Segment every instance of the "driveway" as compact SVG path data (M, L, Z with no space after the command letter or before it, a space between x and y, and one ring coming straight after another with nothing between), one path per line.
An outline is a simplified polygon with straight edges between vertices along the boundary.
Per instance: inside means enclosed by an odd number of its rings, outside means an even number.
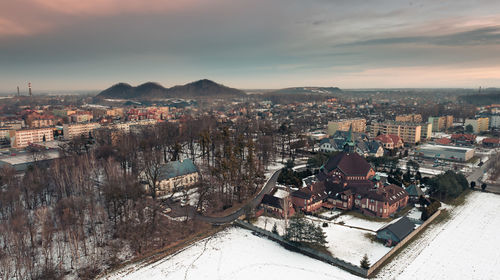
M274 172L274 173L264 186L256 197L236 211L226 216L220 217L213 217L196 214L196 219L198 219L210 223L219 225L229 223L237 219L244 214L245 214L246 208L250 207L251 210L257 207L261 201L264 195L270 193L272 189L276 186L277 179L282 169L280 169Z

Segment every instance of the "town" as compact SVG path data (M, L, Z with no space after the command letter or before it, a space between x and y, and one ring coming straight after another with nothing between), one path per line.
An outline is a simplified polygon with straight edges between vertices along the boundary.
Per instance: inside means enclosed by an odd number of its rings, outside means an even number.
M261 0L243 1L221 0L5 0L0 2L0 280L245 280L268 279L361 280L498 279L500 263L500 159L500 1L480 0L339 1Z
M2 189L1 204L3 252L17 252L13 254L1 254L2 278L58 278L68 274L81 278L112 277L121 278L125 275L113 271L121 263L138 262L169 255L189 245L222 233L238 236L247 229L280 245L337 267L346 273L367 277L382 271L389 258L439 220L449 219L456 202L476 194L500 193L499 142L500 104L470 104L462 93L422 95L392 90L359 92L336 89L327 93L313 94L323 88L301 88L302 93L234 93L223 99L205 93L203 97L158 99L146 102L106 96L113 87L95 96L11 95L3 100L0 110L2 145L0 160ZM223 92L228 89L212 81L203 80L188 84L203 94L205 90L200 84L209 84Z

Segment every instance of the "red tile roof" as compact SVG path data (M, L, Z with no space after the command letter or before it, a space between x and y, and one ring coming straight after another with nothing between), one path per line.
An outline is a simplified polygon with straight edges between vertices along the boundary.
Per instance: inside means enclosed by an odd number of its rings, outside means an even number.
M391 143L395 145L401 141L402 143L402 138L396 135L392 134L382 134L375 137L375 140L379 141L383 143Z
M485 143L494 144L498 144L500 143L500 139L498 138L486 138L481 142Z
M439 138L441 139L436 139L434 142L438 144L445 145L447 145L451 143L451 139L447 138Z

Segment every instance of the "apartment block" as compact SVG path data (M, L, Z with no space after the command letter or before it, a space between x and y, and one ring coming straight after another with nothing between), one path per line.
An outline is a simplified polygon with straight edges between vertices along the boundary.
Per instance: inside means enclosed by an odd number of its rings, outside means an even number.
M53 128L41 128L37 129L31 129L11 130L9 133L11 143L11 147L16 148L22 148L27 146L32 143L38 143L46 141L50 141L54 140L53 132Z
M483 131L487 131L489 127L489 118L478 118L474 119L466 119L465 122L464 126L466 129L468 125L471 125L473 128L473 132L477 134Z
M432 124L432 131L434 132L443 131L449 129L453 124L454 119L452 115L451 115L446 116L434 117L429 117L428 119L428 123Z
M421 141L421 136L422 124L418 124L401 122L384 122L378 123L376 122L371 124L369 136L373 138L380 134L391 134L396 135L402 138L405 143L413 144L417 143Z
M422 116L419 114L410 114L406 115L400 115L396 116L396 122L404 122L417 123L421 123L422 121Z
M357 118L355 119L347 119L334 121L330 121L328 124L328 134L331 135L335 134L336 131L349 131L352 125L352 131L355 132L365 132L366 130L366 120L361 118Z
M82 135L87 136L94 130L100 127L100 124L96 123L87 123L83 124L64 124L63 127L63 134L65 139L71 139Z
M421 131L421 140L428 140L431 138L432 134L433 124L431 123L422 123L421 126L422 126Z

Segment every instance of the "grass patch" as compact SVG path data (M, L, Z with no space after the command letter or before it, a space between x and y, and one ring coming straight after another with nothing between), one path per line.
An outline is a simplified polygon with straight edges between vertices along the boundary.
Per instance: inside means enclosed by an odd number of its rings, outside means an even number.
M445 203L454 206L459 206L464 204L466 199L469 194L473 192L471 189L466 189L457 197L452 199L448 199L443 202Z
M435 218L431 223L439 224L445 222L450 219L451 216L448 210L445 209L441 210L441 211L440 215Z
M374 243L379 243L383 245L386 243L383 240L379 239L378 239L376 235L371 233L365 233L364 236L365 238L370 239L371 242Z

